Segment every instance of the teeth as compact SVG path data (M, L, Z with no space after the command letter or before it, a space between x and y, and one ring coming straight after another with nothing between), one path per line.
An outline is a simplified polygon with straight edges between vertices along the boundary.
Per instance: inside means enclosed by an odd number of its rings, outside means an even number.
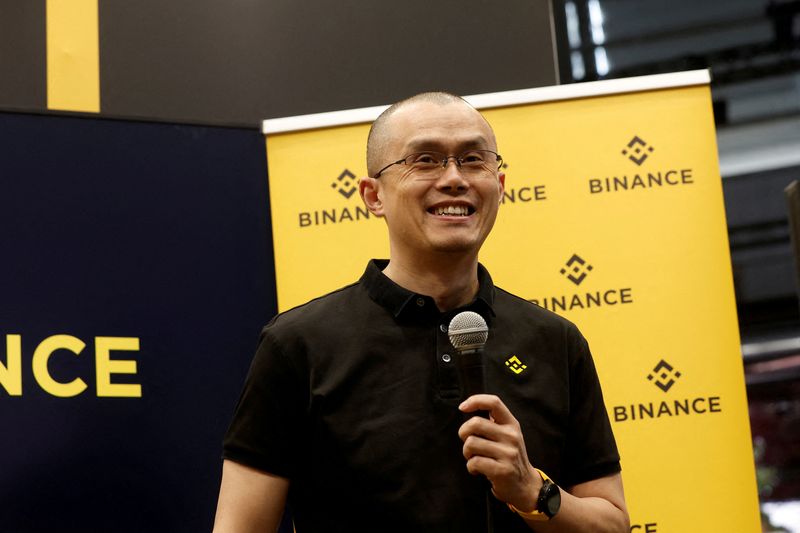
M468 216L468 208L464 206L448 206L446 207L437 207L435 210L435 214L439 215L458 216Z

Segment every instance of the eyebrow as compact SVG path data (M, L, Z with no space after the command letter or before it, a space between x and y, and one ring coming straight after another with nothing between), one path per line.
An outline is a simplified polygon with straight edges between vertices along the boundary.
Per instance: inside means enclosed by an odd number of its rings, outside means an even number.
M423 137L413 140L406 145L411 152L429 150L442 150L445 144L440 137L434 137L428 138ZM478 136L458 141L459 149L481 148L489 146L489 140L482 136Z

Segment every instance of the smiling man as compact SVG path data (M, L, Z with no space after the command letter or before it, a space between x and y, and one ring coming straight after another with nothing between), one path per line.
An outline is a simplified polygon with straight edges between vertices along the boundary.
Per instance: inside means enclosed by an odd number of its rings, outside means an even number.
M488 273L478 262L479 252L496 219L505 181L494 133L484 118L460 97L446 93L423 93L391 106L372 124L367 149L368 176L360 181L361 198L372 213L385 219L389 234L390 258L371 261L358 282L278 316L265 329L225 442L223 473L215 532L275 531L287 499L298 531L393 531L468 532L477 531L627 532L629 527L620 474L619 458L587 342L570 322L494 286ZM490 326L485 365L486 393L464 398L446 326L457 313L467 310L480 314ZM514 373L505 362L514 356L520 365ZM467 416L477 411L489 412L489 418Z

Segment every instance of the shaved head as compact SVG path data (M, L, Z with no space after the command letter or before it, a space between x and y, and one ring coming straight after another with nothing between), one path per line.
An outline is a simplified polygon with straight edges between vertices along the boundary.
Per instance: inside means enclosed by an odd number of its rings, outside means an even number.
M446 92L424 92L399 101L388 108L374 121L370 129L367 142L367 168L369 176L374 176L382 166L388 163L386 149L392 137L391 117L398 111L408 105L423 102L437 104L443 106L453 104L462 104L470 108L475 109L460 96ZM406 154L394 154L390 157L399 157ZM479 112L474 110L481 116Z

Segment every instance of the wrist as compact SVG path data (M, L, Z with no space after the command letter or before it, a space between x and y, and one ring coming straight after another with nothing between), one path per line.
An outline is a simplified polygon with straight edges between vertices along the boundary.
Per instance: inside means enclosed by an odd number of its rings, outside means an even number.
M529 479L532 481L526 484L524 492L517 502L508 502L513 509L511 510L526 512L532 512L537 510L537 505L539 494L543 485L544 480L538 470L529 464L528 467L530 474Z
M537 521L544 521L549 520L554 517L560 508L561 496L559 487L553 483L545 473L538 469L534 469L535 473L533 491L534 495L531 499L526 497L526 501L521 508L509 502L507 504L511 510L526 520Z

